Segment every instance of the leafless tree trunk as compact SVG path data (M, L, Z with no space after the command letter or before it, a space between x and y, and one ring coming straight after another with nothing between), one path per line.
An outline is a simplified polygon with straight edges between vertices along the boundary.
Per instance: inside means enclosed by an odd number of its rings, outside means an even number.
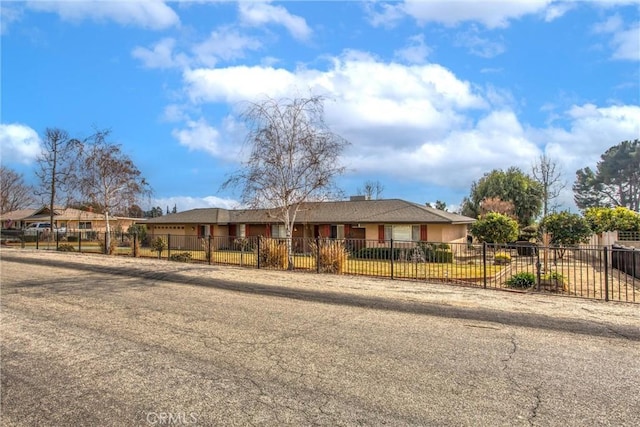
M557 198L562 190L566 186L566 182L562 180L562 172L557 162L545 154L542 154L537 161L532 167L532 173L534 180L538 182L541 185L543 193L543 218L548 215L550 210L554 209L556 206L550 205L553 200Z
M39 169L35 172L41 184L41 195L48 197L50 213L50 224L53 232L54 226L55 204L58 200L60 194L72 192L75 182L77 161L78 157L82 151L82 144L79 140L70 138L67 132L63 130L55 128L47 128L45 131L45 137L43 140L43 149L37 160Z
M82 170L80 175L81 191L84 197L101 207L105 215L106 225L105 251L109 253L111 242L110 216L120 212L124 212L142 196L150 191L147 183L131 159L121 151L121 147L107 141L110 131L106 130L96 132L90 139L90 144L84 152L82 159Z
M242 188L241 200L247 206L257 208L269 208L275 217L284 222L287 244L288 268L293 270L292 235L297 215L304 203L308 201L328 200L339 194L334 183L335 178L345 170L340 163L340 154L348 143L341 137L331 132L324 120L323 99L317 96L307 98L279 99L268 98L258 103L249 103L242 116L249 129L246 141L251 150L249 157L243 164L241 169L235 173L223 184L223 188L230 186L238 186Z
M0 213L4 213L25 208L31 205L35 200L33 195L34 191L31 187L25 184L23 176L11 169L4 166L0 166Z

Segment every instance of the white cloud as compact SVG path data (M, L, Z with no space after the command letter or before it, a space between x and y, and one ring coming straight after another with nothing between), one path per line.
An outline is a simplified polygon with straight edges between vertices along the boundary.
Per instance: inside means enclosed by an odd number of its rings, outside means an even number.
M169 68L187 66L188 60L184 54L174 54L174 49L176 42L174 38L164 38L153 45L151 49L139 46L134 48L132 52L133 57L140 60L146 68L159 68L164 69Z
M611 37L609 44L612 51L611 59L624 60L640 61L640 24L636 22L628 26L626 26L621 16L617 14L611 16L604 21L594 25L593 30L596 34L605 34Z
M571 167L573 172L579 168L595 164L602 153L612 146L624 140L631 140L640 138L640 106L621 106L599 107L593 104L573 105L564 115L570 123L566 128L554 127L544 130L549 146L559 153Z
M295 76L287 70L256 66L252 67L246 66L237 66L225 68L186 70L182 76L187 86L187 92L191 100L196 103L207 102L226 102L233 103L245 100L249 100L266 95L274 97L284 96L292 87L295 83Z
M565 112L552 111L559 117L552 127L535 129L521 121L515 111L516 103L508 90L490 85L481 89L459 78L449 70L437 64L409 65L382 61L364 52L350 51L333 59L330 66L323 70L302 68L291 71L279 68L234 66L225 68L188 70L184 74L185 90L194 104L221 103L238 106L241 101L257 100L266 95L276 98L296 96L301 88L326 96L325 113L327 122L335 131L349 140L352 144L342 158L351 173L391 176L405 182L433 184L458 191L467 190L473 181L487 171L517 166L526 171L543 151L559 156L568 181L572 183L574 171L595 161L605 150L623 140L640 137L640 106L614 106L578 105ZM241 137L227 138L224 123L220 131L220 141L239 141Z
M0 157L3 164L14 162L16 163L29 164L33 162L41 152L40 139L36 131L26 125L18 124L0 124Z
M265 1L241 1L239 4L240 20L246 25L253 26L262 26L272 23L284 26L294 38L301 40L305 40L309 38L312 32L305 19L301 17L290 14L283 6L274 6Z
M9 25L14 22L19 21L22 15L22 10L16 7L10 6L5 2L0 8L0 35L8 33Z
M231 28L221 28L218 30L212 31L208 39L195 45L192 49L198 63L210 67L215 66L219 60L228 61L243 58L247 50L256 50L261 48L262 44L259 40L239 33L238 31Z
M615 33L611 42L614 51L612 55L613 59L640 61L640 24L636 23L635 25L625 30Z
M611 16L604 21L596 24L593 28L594 32L599 33L613 33L621 30L624 24L624 23L620 15L616 14Z
M106 1L96 0L78 0L74 1L31 1L27 3L29 8L39 11L57 13L64 20L75 22L79 22L86 19L97 21L111 20L123 25L130 25L157 30L164 29L179 25L180 21L175 11L161 0Z
M178 130L174 129L172 134L180 143L180 144L189 148L189 150L199 150L204 151L214 156L219 156L222 154L220 150L220 135L218 130L208 124L204 119L201 119L196 121L190 120L186 122L187 129Z
M425 43L423 34L419 34L408 38L408 44L406 47L399 49L394 52L394 56L407 62L413 64L419 64L424 63L431 50Z
M466 47L471 54L485 58L492 58L505 52L506 49L502 41L491 40L487 38L479 37L477 28L474 28L470 31L458 34L455 41L456 45Z
M400 7L408 15L416 19L419 23L436 22L449 26L454 26L464 22L478 22L489 28L503 28L508 26L511 20L520 18L525 15L543 13L554 0L536 0L514 1L503 0L491 1L463 0L454 1L444 0L406 0ZM557 8L554 13L558 15L561 11Z
M383 26L384 27L394 27L405 15L399 4L393 4L380 2L380 4L374 1L365 3L365 10L369 23L375 27Z

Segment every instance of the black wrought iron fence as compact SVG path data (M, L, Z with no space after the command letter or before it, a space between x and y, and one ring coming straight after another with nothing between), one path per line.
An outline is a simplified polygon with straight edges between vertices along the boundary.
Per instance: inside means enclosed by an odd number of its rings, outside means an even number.
M617 301L640 302L640 251L621 247L544 247L531 244L513 244L507 245L419 242L388 240L297 238L285 239L254 237L157 235L151 234L141 236L113 232L108 247L105 232L69 232L64 235L36 236L33 242L23 240L15 244L42 249L52 249L143 257L150 257L176 261L234 265L250 268L307 271L312 272L370 276L446 283L487 288L553 293L564 295ZM287 256L291 245L291 257Z

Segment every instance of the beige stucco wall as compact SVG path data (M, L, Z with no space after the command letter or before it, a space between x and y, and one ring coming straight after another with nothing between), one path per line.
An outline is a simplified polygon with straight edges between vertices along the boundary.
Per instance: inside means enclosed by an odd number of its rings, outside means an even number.
M457 242L466 242L467 230L467 224L429 224L427 227L427 241L432 242L444 242L448 243Z

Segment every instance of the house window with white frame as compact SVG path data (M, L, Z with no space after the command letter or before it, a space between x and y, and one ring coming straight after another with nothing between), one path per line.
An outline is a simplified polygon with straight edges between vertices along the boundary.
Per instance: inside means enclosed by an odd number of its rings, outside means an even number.
M420 241L420 225L384 225L384 240L406 241L410 241L415 242Z

